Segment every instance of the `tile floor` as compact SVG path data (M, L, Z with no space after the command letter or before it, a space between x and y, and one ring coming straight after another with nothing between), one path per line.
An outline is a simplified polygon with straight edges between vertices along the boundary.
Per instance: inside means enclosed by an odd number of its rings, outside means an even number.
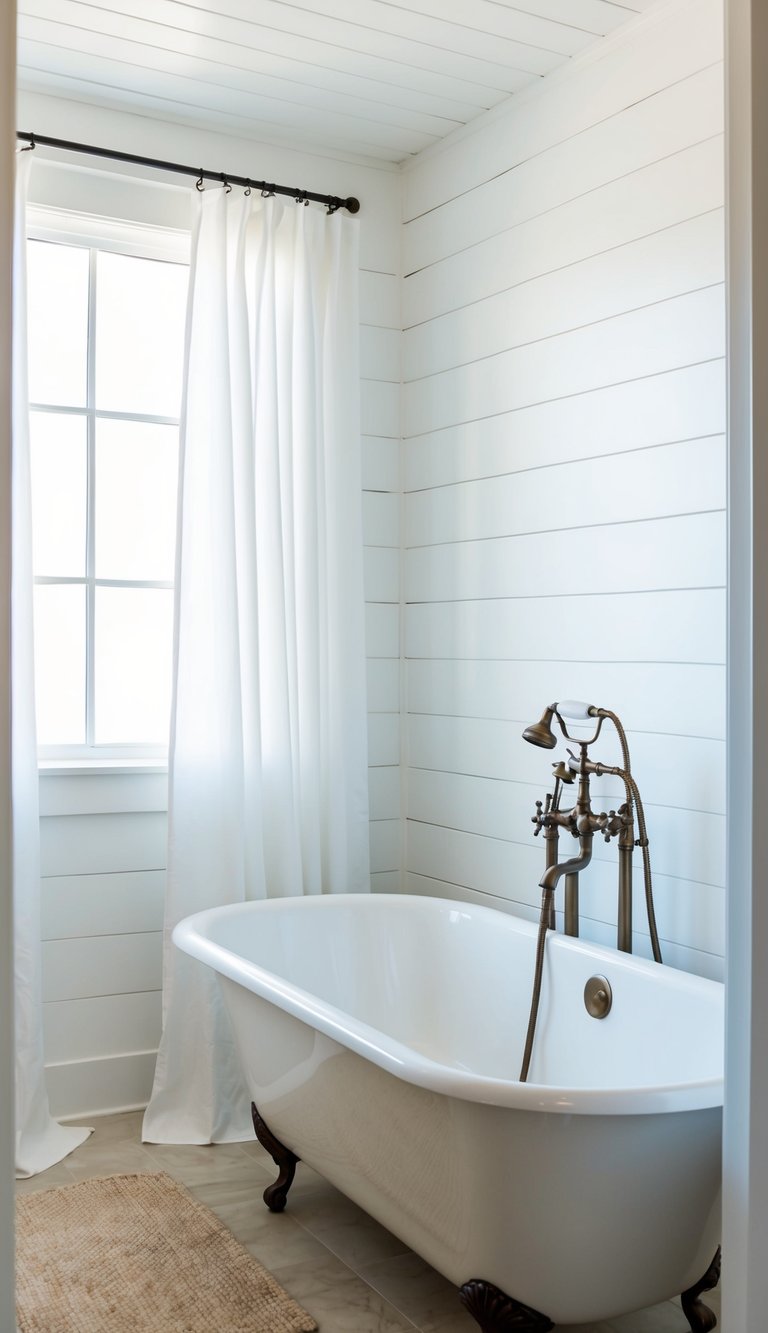
M478 1326L459 1306L456 1291L446 1280L304 1164L300 1164L284 1215L271 1215L261 1201L263 1186L275 1178L275 1166L257 1143L208 1147L144 1145L140 1142L141 1112L131 1112L92 1119L96 1132L62 1163L31 1179L17 1182L17 1189L24 1192L57 1186L90 1176L163 1169L181 1181L228 1225L235 1235L317 1319L321 1333L393 1333L402 1329L427 1333L478 1333ZM651 1309L600 1324L568 1329L570 1333L688 1333L688 1323L677 1302L666 1302ZM719 1291L706 1298L719 1315Z

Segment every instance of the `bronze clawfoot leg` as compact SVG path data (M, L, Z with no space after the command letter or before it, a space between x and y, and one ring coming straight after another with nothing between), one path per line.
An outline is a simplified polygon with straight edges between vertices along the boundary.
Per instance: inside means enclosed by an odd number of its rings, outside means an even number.
M710 1267L698 1283L681 1295L682 1307L693 1333L708 1333L717 1326L717 1319L713 1311L699 1299L701 1294L714 1288L720 1280L721 1266L721 1251L719 1247Z
M546 1333L554 1328L553 1322L546 1316L514 1300L491 1284L479 1279L471 1279L460 1288L460 1299L470 1315L478 1322L482 1333Z
M288 1192L293 1182L296 1166L300 1159L274 1136L260 1116L254 1103L251 1103L251 1110L255 1133L259 1142L271 1156L279 1170L279 1175L276 1181L264 1190L263 1198L269 1209L274 1212L281 1212L285 1207Z

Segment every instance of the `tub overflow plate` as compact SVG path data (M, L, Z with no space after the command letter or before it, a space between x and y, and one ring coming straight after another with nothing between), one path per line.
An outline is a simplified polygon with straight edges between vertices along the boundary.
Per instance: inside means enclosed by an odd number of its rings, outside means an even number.
M584 1001L587 1011L591 1017L598 1019L605 1018L611 1010L613 997L611 985L605 976L596 975L590 978L585 985L584 994Z

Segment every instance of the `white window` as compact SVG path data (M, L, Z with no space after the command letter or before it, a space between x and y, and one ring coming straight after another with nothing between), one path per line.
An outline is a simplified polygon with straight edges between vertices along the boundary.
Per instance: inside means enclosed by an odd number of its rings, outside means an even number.
M184 264L101 246L31 238L28 245L28 298L37 723L41 756L106 757L159 753L167 747L170 701L179 424L188 267Z

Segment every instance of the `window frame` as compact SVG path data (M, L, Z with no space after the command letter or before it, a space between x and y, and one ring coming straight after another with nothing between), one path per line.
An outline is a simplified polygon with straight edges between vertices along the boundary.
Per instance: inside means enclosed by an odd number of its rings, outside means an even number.
M27 211L27 240L81 247L89 251L87 378L85 405L75 407L29 402L29 412L75 416L85 420L87 459L86 538L85 572L83 576L33 575L34 586L83 586L86 598L85 739L83 744L38 744L38 767L47 772L62 766L113 770L122 763L132 769L167 765L168 745L145 743L116 743L99 745L95 743L95 637L94 633L96 588L107 587L173 590L174 581L98 579L95 570L95 492L96 424L98 420L119 420L180 427L180 419L144 414L110 411L96 408L95 393L96 264L98 251L109 251L131 257L190 265L191 232L171 228L123 221L32 205Z

